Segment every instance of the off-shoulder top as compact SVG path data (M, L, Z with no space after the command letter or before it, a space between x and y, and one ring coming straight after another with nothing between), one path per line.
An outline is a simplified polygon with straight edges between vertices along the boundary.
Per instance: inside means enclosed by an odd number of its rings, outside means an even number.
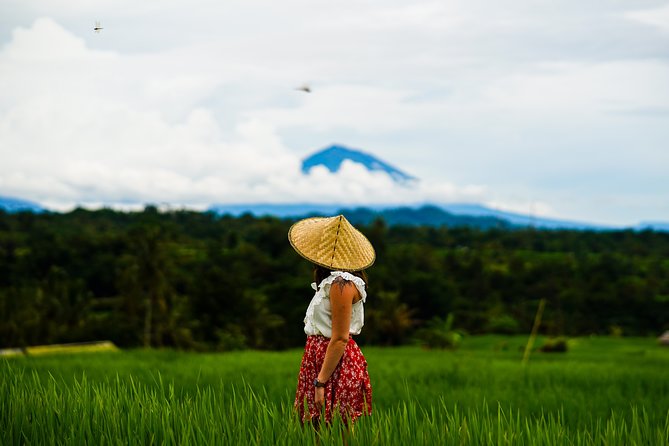
M361 299L352 305L352 312L349 333L353 335L359 334L364 324L364 305L367 295L365 288L365 283L362 279L347 272L337 271L333 271L330 276L322 280L320 284L312 283L311 285L315 293L308 307L304 321L305 325L304 330L307 335L320 335L330 338L332 335L332 328L330 298L330 288L335 279L341 277L346 280L354 283L360 295Z

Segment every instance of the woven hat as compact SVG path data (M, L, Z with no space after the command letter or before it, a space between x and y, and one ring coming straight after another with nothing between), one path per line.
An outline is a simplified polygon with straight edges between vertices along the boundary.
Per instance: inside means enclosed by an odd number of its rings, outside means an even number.
M288 237L292 246L301 256L314 263L332 270L355 271L366 269L375 262L375 252L373 246L365 236L351 225L343 215L333 217L318 217L301 220L292 225L288 232Z

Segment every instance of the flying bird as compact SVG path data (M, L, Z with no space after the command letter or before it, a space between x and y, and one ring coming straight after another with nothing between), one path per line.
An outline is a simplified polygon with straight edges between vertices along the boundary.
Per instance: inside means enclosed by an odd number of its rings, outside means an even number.
M301 86L296 88L296 90L301 91L308 93L311 93L311 89L309 85L308 84L304 84Z
M95 24L94 29L93 27L94 32L99 33L103 28L98 20L97 22L96 20Z

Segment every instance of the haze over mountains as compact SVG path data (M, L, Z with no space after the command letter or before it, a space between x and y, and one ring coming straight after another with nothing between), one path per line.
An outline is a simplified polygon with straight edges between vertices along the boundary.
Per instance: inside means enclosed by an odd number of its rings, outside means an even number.
M614 227L562 220L542 218L496 210L482 205L462 203L450 204L423 204L410 206L378 205L359 206L342 204L302 203L304 204L247 204L213 205L210 210L221 215L227 214L237 216L247 213L257 216L274 216L282 218L294 218L313 215L331 215L342 213L354 223L368 224L380 216L390 225L467 226L482 228L492 228L533 227L547 229L599 230L617 229Z
M274 204L270 203L242 204L218 204L211 206L210 210L220 214L239 215L249 213L257 216L298 217L309 215L327 215L343 213L354 223L368 224L376 218L381 217L389 224L448 226L471 226L483 228L498 227L518 227L529 226L548 229L603 230L615 227L555 219L550 219L493 209L480 204L466 203L439 204L433 203L426 203L411 205L374 204L354 205L343 202L332 204L320 203ZM345 161L361 164L370 171L381 171L389 175L395 182L408 185L419 180L412 176L370 154L340 145L332 145L305 158L302 164L302 172L308 174L315 166L323 166L331 172L337 172Z
M482 228L493 228L533 227L547 229L598 230L622 229L620 227L540 217L501 210L474 203L419 203L408 205L367 203L362 205L343 202L337 203L257 203L213 204L207 209L220 215L226 214L236 216L247 213L257 216L273 216L281 218L297 218L312 215L331 215L343 212L355 224L368 224L381 216L389 225L466 226ZM333 145L314 153L303 160L301 170L304 175L309 175L311 170L320 166L333 173L338 172L344 163L358 163L371 172L381 172L387 174L394 182L409 187L420 180L371 154L339 145ZM40 212L47 210L36 203L16 198L0 196L0 209L10 213L23 211ZM661 222L642 222L632 228L669 231L669 223Z

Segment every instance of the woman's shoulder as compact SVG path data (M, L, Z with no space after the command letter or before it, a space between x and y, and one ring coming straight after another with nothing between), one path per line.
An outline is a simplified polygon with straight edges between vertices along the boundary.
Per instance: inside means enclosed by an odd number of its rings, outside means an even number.
M330 275L321 281L319 288L325 285L330 285L333 283L351 283L359 287L365 288L365 283L363 279L352 274L348 272L340 271L332 271Z
M320 283L319 289L323 290L327 292L327 288L331 287L334 283L340 286L355 286L360 296L360 300L364 301L366 298L366 285L363 279L348 272L338 271L334 271Z

